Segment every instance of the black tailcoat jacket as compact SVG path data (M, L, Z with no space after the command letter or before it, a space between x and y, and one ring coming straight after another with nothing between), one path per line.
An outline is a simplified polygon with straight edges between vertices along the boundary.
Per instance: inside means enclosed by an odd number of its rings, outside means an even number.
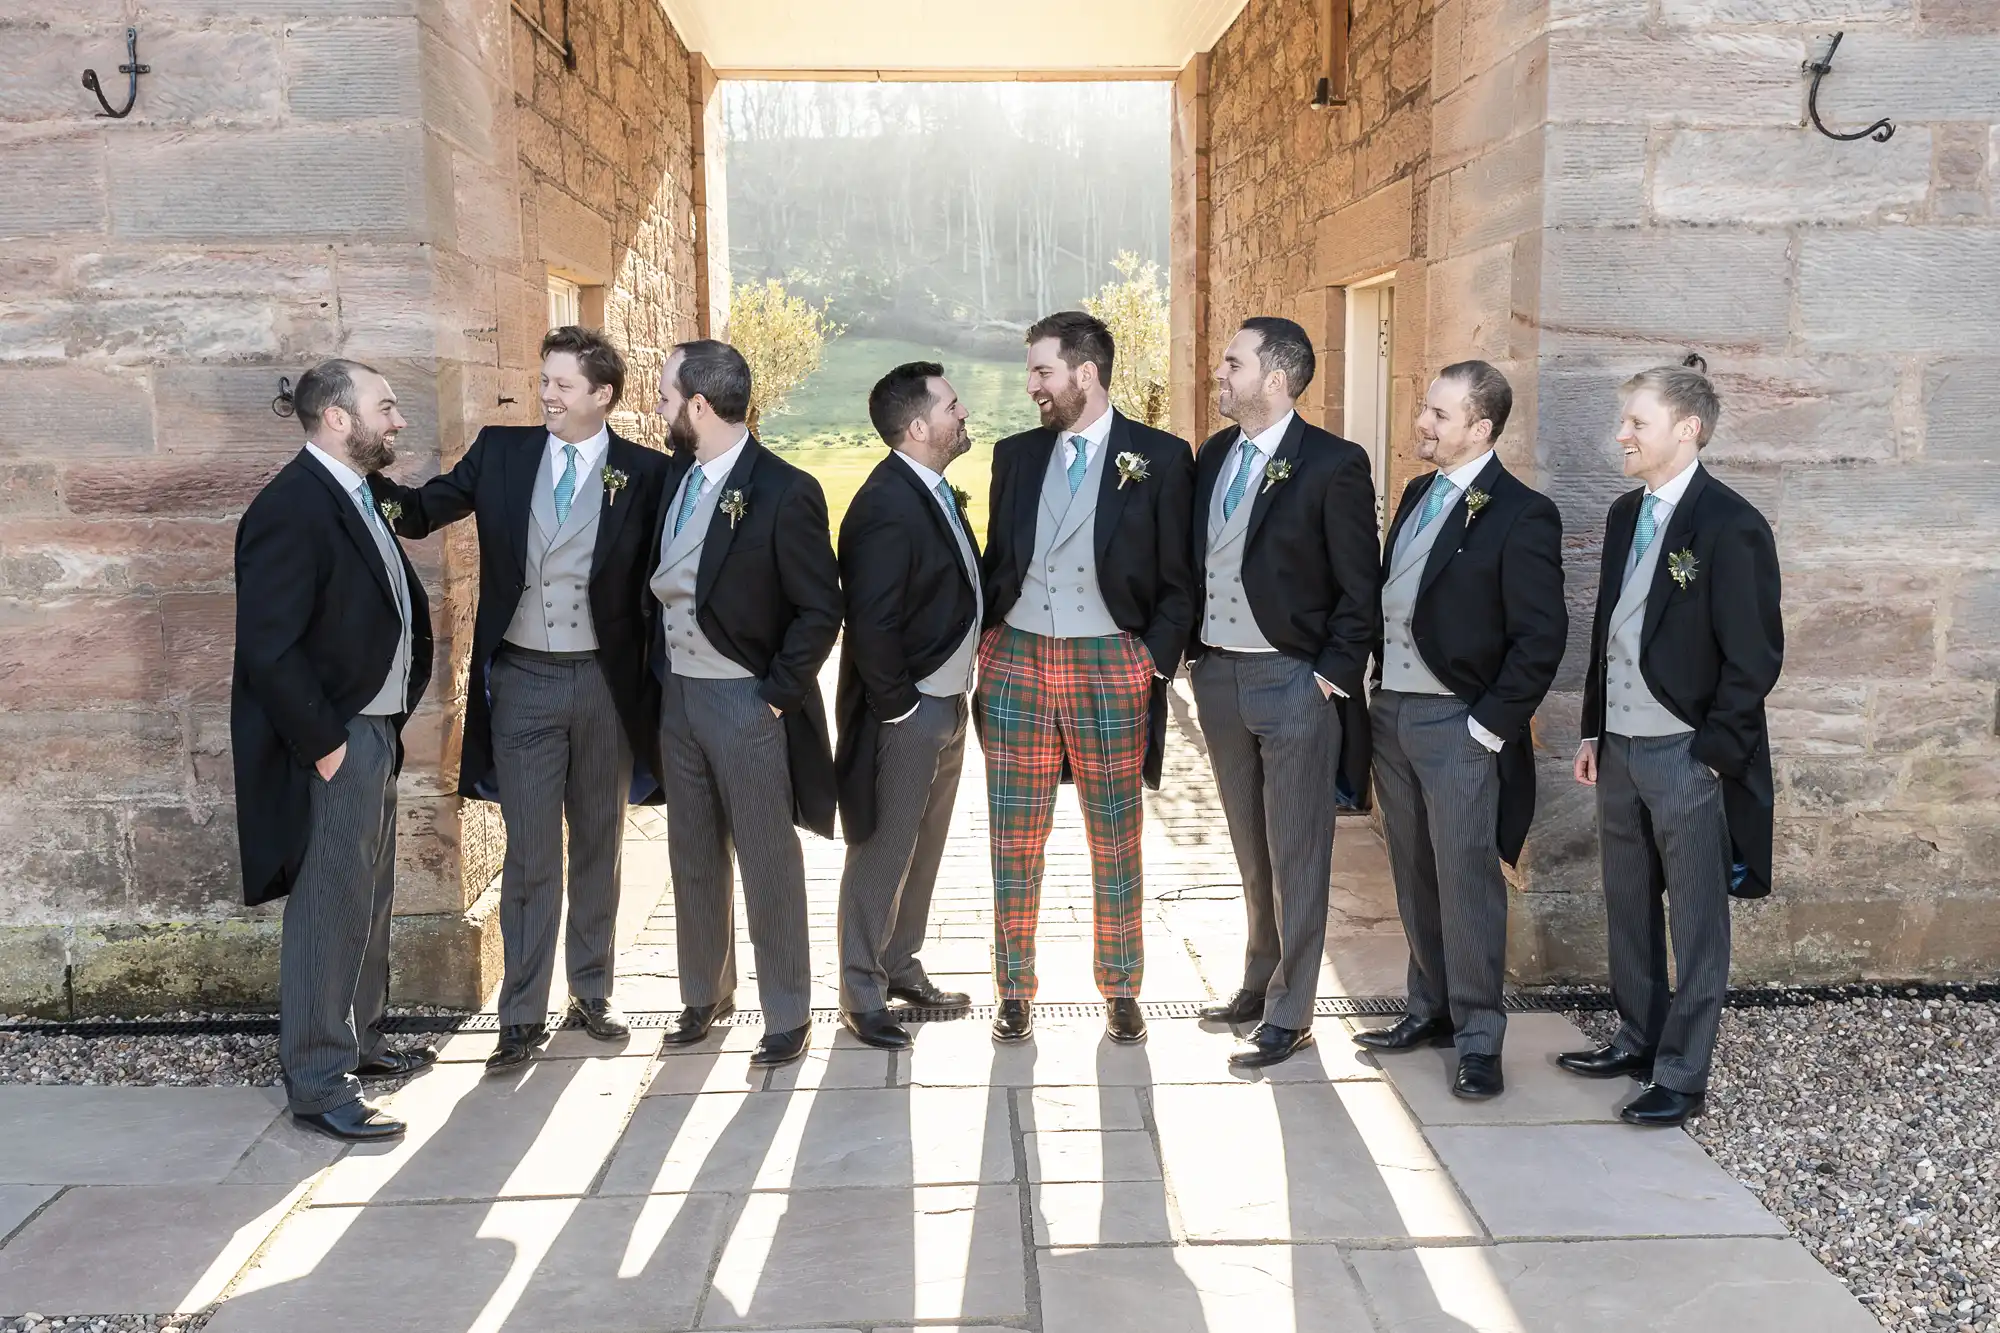
M1429 671L1469 708L1473 718L1504 741L1498 758L1501 784L1497 839L1503 860L1516 864L1535 809L1535 771L1531 719L1550 689L1565 652L1569 622L1563 587L1561 518L1553 501L1514 478L1495 456L1477 475L1471 488L1488 497L1472 515L1464 501L1450 506L1421 575L1412 624L1412 640ZM1419 513L1436 472L1426 472L1408 483L1387 536L1385 549L1393 553L1400 530Z
M1336 700L1342 728L1341 777L1365 809L1372 742L1364 685L1370 658L1381 638L1381 565L1372 477L1365 450L1295 416L1261 476L1252 477L1242 561L1243 586L1257 627L1274 648L1304 662L1346 696ZM1209 519L1216 487L1225 484L1242 430L1232 426L1205 441L1197 457L1190 547L1196 618L1186 654L1190 662L1202 656Z
M235 545L236 631L231 702L231 734L245 903L254 905L287 895L298 876L307 848L314 763L347 742L346 724L380 691L394 660L402 623L390 575L356 502L318 461L302 449L258 494L239 521ZM401 727L427 687L432 665L432 634L424 586L397 545L411 613L411 674L404 711L393 719L398 735L395 771L402 765Z
M768 450L752 435L722 485L743 498L742 516L733 523L718 506L710 521L697 566L696 621L717 651L757 677L760 697L783 711L796 824L829 838L835 836L837 789L825 709L817 677L839 634L843 612L838 565L831 545L824 494L816 479ZM649 575L664 547L673 496L695 459L690 452L672 456L653 541ZM662 618L653 617L652 671L663 684L668 666Z
M1158 671L1149 705L1143 782L1156 790L1160 786L1165 738L1166 681L1174 676L1194 622L1193 576L1188 562L1194 466L1191 448L1180 438L1133 421L1114 409L1095 515L1094 542L1099 589L1114 623L1143 641ZM1048 465L1062 432L1042 426L997 442L992 470L988 544L983 558L986 629L1001 625L1018 599L1035 546L1040 497ZM1148 477L1121 485L1116 459L1126 452L1141 456Z
M545 426L488 426L451 470L416 487L405 487L378 473L370 480L379 498L402 506L395 527L400 535L418 540L471 513L475 517L480 553L480 583L474 626L458 784L459 795L492 801L500 799L493 761L488 673L525 591L528 531L535 488L541 475L549 433ZM648 584L654 569L650 546L666 486L668 457L612 433L602 466L626 474L625 486L605 492L593 551L589 596L597 657L633 755L632 802L650 804L659 802L658 691L645 666L653 606Z
M1770 891L1773 853L1773 781L1765 702L1781 673L1783 652L1780 573L1774 537L1763 515L1738 493L1699 467L1656 540L1663 543L1642 620L1640 671L1648 687L1666 710L1694 729L1690 752L1720 776L1730 837L1747 873L1730 891L1741 898L1763 897ZM1644 488L1614 500L1608 513L1582 719L1583 736L1600 737L1604 727L1609 622L1619 597ZM1692 568L1684 583L1673 578L1673 555L1691 556Z
M976 632L977 603L971 577L939 501L907 463L893 453L879 463L857 493L843 521L838 548L846 618L836 698L840 738L834 759L840 786L841 828L847 842L861 842L872 836L876 824L875 759L880 726L903 716L921 702L917 684L944 665L969 632ZM961 507L960 518L976 559L979 551Z

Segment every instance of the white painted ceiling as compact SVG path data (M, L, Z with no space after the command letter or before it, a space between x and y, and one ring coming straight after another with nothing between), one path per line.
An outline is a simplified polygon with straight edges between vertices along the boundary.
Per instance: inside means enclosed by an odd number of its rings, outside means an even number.
M995 73L1173 72L1213 45L1241 10L1246 0L660 0L690 50L702 53L719 73L850 72L854 74Z

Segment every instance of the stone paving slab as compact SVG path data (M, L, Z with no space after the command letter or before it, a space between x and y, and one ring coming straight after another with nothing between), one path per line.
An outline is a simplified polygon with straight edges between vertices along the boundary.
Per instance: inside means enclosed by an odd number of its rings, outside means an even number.
M1434 1128L1429 1139L1494 1238L1785 1235L1784 1226L1680 1130L1645 1130L1620 1124Z
M291 1221L207 1327L217 1333L452 1333L474 1328L532 1333L639 1333L692 1327L708 1266L723 1238L726 1200L718 1196L657 1196L643 1199L568 1199L308 1210Z
M911 1025L916 1043L907 1057L911 1083L919 1085L1094 1086L1145 1086L1225 1080L1322 1082L1332 1079L1379 1080L1380 1071L1363 1064L1351 1044L1344 1039L1318 1044L1286 1063L1263 1071L1237 1072L1226 1061L1237 1043L1227 1030L1205 1028L1192 1020L1153 1020L1144 1043L1127 1046L1109 1040L1101 1021L1038 1018L1032 1040L1011 1044L995 1043L986 1022L959 1020Z
M1189 1239L1217 1241L1283 1241L1475 1237L1479 1226L1400 1103L1384 1084L1336 1084L1254 1084L1156 1088L1152 1095L1166 1171Z
M1093 1333L1140 1328L1153 1333L1376 1333L1340 1251L1328 1246L1215 1246L1054 1250L1039 1261L1044 1333Z
M1018 1090L1014 1095L1022 1129L1027 1133L1093 1130L1136 1130L1144 1127L1136 1091L1128 1087L1042 1087Z
M8 1128L0 1140L0 1184L165 1185L219 1183L280 1113L283 1099L273 1089L38 1086L0 1086L0 1124Z
M49 1185L0 1185L0 1242L10 1235L38 1209L56 1195L62 1187Z
M616 1042L598 1041L582 1028L562 1028L551 1033L548 1043L542 1048L541 1057L591 1059L619 1056L650 1057L660 1052L663 1034L661 1028L635 1029L623 1040ZM462 1032L450 1036L439 1047L440 1063L483 1063L495 1048L498 1034L494 1032Z
M1071 1182L1033 1185L1030 1192L1036 1246L1077 1246L1167 1244L1181 1238L1172 1220L1163 1184L1156 1182Z
M0 1251L0 1311L52 1314L159 1313L199 1309L213 1301L285 1216L298 1191L280 1186L226 1186L203 1184L163 1186L88 1186L68 1189Z
M1452 1048L1427 1048L1395 1054L1366 1053L1360 1058L1377 1064L1421 1123L1428 1126L1581 1123L1617 1123L1617 1108L1636 1094L1640 1086L1628 1079L1590 1080L1567 1073L1555 1064L1555 1055L1596 1045L1560 1014L1510 1014L1502 1064L1507 1091L1491 1101L1466 1101L1450 1094L1458 1057ZM1388 1026L1394 1019L1372 1019L1353 1022L1354 1027Z
M1158 1181L1163 1179L1161 1164L1150 1136L1142 1131L1070 1131L1029 1133L1024 1136L1028 1178L1032 1183Z
M1661 1239L1573 1243L1545 1242L1470 1248L1353 1252L1350 1258L1385 1330L1403 1333L1682 1333L1691 1330L1737 1333L1880 1333L1880 1326L1841 1284L1791 1240Z
M888 1322L950 1318L993 1320L1022 1317L1027 1310L1018 1194L1012 1185L802 1192L750 1196L726 1243L702 1314L701 1328Z
M643 1060L610 1058L601 1060L534 1062L501 1076L487 1076L478 1065L438 1066L382 1100L382 1106L409 1122L409 1134L394 1146L355 1148L329 1171L313 1195L318 1204L567 1195L584 1193L613 1151L651 1067Z

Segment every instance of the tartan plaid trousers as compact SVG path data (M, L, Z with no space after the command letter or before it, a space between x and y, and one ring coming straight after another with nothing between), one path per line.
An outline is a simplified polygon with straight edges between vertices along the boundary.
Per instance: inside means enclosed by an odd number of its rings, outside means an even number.
M1095 981L1105 998L1138 996L1143 972L1142 777L1148 704L1155 668L1145 646L1128 635L1074 639L1043 637L1004 624L986 633L981 646L977 694L988 782L991 853L995 889L996 981L999 998L1032 1000L1036 992L1035 945L1047 842L1064 761L1067 757L1081 802L1092 865Z

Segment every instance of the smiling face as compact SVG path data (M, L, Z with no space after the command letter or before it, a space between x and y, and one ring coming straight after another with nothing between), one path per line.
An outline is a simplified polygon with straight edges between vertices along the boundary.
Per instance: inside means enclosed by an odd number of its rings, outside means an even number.
M559 438L574 443L589 439L603 428L612 404L613 390L610 385L592 385L575 354L557 350L544 358L540 380L540 399L548 429Z
M1699 418L1691 415L1675 420L1673 412L1654 390L1642 387L1628 395L1623 405L1617 441L1622 453L1624 475L1644 481L1649 489L1656 489L1685 469L1697 457L1702 424Z
M1278 371L1264 372L1259 355L1264 339L1262 332L1246 329L1238 332L1227 347L1214 373L1218 388L1218 410L1223 417L1239 423L1267 423L1277 414L1273 408L1273 397L1284 394L1284 375Z
M946 378L932 377L926 382L931 396L931 407L925 415L913 423L907 437L913 446L922 445L928 457L918 458L940 474L949 463L969 451L971 444L966 424L967 410Z
M1048 337L1031 344L1027 350L1028 394L1037 406L1043 426L1061 431L1072 429L1089 404L1090 391L1096 384L1097 367L1087 360L1072 369L1061 356L1059 338Z
M398 400L384 377L373 372L356 369L352 374L357 407L352 414L337 406L327 408L324 419L325 428L343 437L344 450L352 466L364 475L390 466L396 459L394 446L397 434L408 425L398 408Z
M1471 408L1469 386L1459 380L1442 378L1432 380L1416 421L1417 451L1420 457L1445 472L1450 472L1484 453L1491 446L1492 422L1483 418L1476 422L1468 420Z

